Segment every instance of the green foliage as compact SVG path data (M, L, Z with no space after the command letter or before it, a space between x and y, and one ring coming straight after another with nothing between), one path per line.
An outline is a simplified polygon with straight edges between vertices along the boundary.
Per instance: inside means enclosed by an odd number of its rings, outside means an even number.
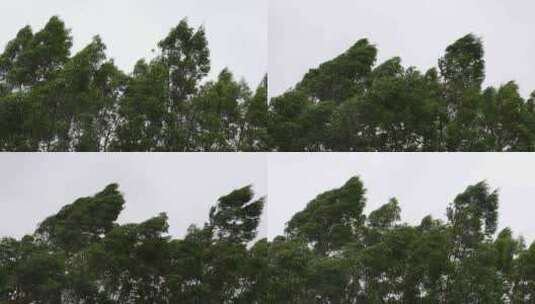
M251 98L247 99L242 105L241 111L245 114L241 126L240 132L239 151L267 151L270 147L268 129L268 106L267 101L268 79L267 73Z
M413 67L404 67L398 56L376 65L378 49L366 39L359 40L344 53L308 71L293 89L267 100L267 75L256 89L252 90L244 81L238 81L228 69L223 69L215 80L206 80L210 67L210 53L204 27L192 28L184 19L158 43L154 58L149 61L139 60L130 75L120 71L105 54L105 46L98 36L85 48L71 57L72 37L59 17L52 17L43 29L35 33L28 26L21 29L0 55L0 150L7 151L531 151L535 150L535 105L533 95L526 99L520 95L518 86L512 81L497 87L481 88L485 78L485 60L482 40L470 33L447 47L437 66L424 73Z
M251 246L256 235L264 199L253 200L254 194L250 186L238 189L219 199L217 205L210 213L210 220L201 228L192 225L183 239L173 239L167 233L169 225L167 215L162 213L141 223L118 224L116 220L125 202L115 183L92 196L78 199L41 223L35 233L20 240L9 238L0 239L0 303L101 304L184 303L198 304L243 303L258 303L265 292L264 287L268 278L258 267L267 267L267 240L261 240Z
M352 217L365 218L362 212L365 200L362 183L356 178L352 178L344 187L332 190L320 195L289 221L286 236L278 236L269 244L270 248L267 271L272 279L266 283L270 295L258 303L476 303L529 303L534 293L533 272L535 245L526 250L522 238L515 239L510 228L503 229L495 238L497 223L498 192L490 190L487 184L483 182L470 186L449 205L447 223L426 216L417 227L401 223L399 202L394 198L388 203L369 213L366 220L358 221L358 234L345 238L329 235L328 242L337 242L336 250L324 251L318 250L318 238L322 237L340 222L347 223L352 222ZM344 198L339 196L349 184L360 185L353 192L347 191ZM333 210L334 206L341 206L340 210ZM319 222L325 217L329 222ZM359 210L351 216L352 210Z
M112 229L115 221L123 208L124 202L122 195L118 191L118 185L112 183L102 191L91 197L79 198L73 203L62 208L56 215L49 217L42 222L36 231L36 235L43 241L59 247L68 252L76 252L86 247L90 244L100 239Z
M2 270L0 277L3 277L3 284L0 288L2 292L0 295L0 301L7 303L33 303L33 301L38 300L36 303L61 303L61 290L65 284L65 256L60 253L51 253L51 250L45 245L35 242L34 238L30 236L26 236L20 241L5 238L0 240L0 270Z
M376 60L377 49L365 39L357 41L348 51L332 60L331 60L320 65L318 69L312 69L304 76L302 81L296 86L311 96L320 100L330 100L338 102L342 101L352 96L362 90L371 71L371 69Z
M388 203L382 206L378 209L370 213L368 217L368 221L370 226L374 228L380 228L385 229L393 227L394 223L395 223L401 219L400 214L401 210L398 203L397 199L393 198Z
M354 239L358 236L359 230L364 221L364 217L362 213L365 203L365 190L359 178L351 178L342 188L331 190L320 195L310 202L304 210L296 214L288 223L286 231L289 235L298 238L302 238L312 244L317 252L322 255L328 254L334 250L338 249L349 240Z
M484 66L485 68L485 62L483 58L484 53L481 39L477 38L473 34L469 34L457 40L454 44L447 47L445 56L439 59L439 68L443 77L451 86L474 87L480 87L485 77Z
M217 205L211 208L210 213L210 227L219 239L237 243L247 243L256 237L256 230L259 224L264 205L264 198L253 201L254 192L252 192L251 185L243 188L236 190L225 196L219 198Z
M515 238L511 229L505 228L496 235L498 196L484 181L468 187L450 203L446 222L427 216L417 226L401 223L399 202L393 197L388 203L365 215L365 189L359 178L353 177L341 187L319 195L289 221L285 236L255 240L263 204L263 199L255 200L250 186L238 189L220 198L210 212L209 219L203 227L191 226L183 238L174 239L166 233L169 226L166 214L162 213L141 223L117 224L116 219L125 202L114 183L92 197L80 198L43 222L35 233L18 240L10 238L0 239L0 303L64 303L121 304L154 303L218 304L317 303L328 304L381 303L530 303L535 293L535 243L527 249L522 238Z
M347 51L309 71L297 85L280 96L273 97L270 102L270 130L271 150L288 151L530 151L534 150L535 118L533 107L533 98L526 100L521 97L514 82L510 82L496 89L492 87L482 90L485 73L484 51L481 39L469 34L447 47L445 55L438 60L438 67L423 73L412 67L404 68L398 56L374 66L378 50L365 39L359 41Z
M244 81L236 81L229 70L224 69L216 81L205 81L210 68L210 54L204 28L193 29L185 20L180 21L158 45L156 56L149 62L139 60L130 76L118 69L105 53L106 46L97 35L87 47L71 57L72 37L59 17L52 17L43 30L34 34L30 27L23 28L0 55L0 150L7 151L234 151L238 150L255 151L268 149L267 120L267 78L260 85L254 94Z
M497 223L498 195L497 191L490 193L487 185L484 181L469 187L463 193L458 195L447 211L448 218L452 225L454 236L458 237L463 246L471 248L476 244L493 235L496 231Z

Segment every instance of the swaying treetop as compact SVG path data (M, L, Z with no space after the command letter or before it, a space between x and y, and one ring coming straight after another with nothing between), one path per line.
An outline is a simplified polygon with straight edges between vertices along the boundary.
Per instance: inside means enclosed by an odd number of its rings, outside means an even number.
M71 252L79 250L91 243L98 240L111 231L117 218L122 210L125 202L123 196L118 190L118 184L112 184L107 186L104 190L91 197L79 198L74 203L64 206L57 214L47 218L40 224L35 233L45 241L49 242L67 251Z
M254 195L250 185L243 188L235 190L229 194L219 198L217 205L210 209L210 226L214 231L218 238L227 240L231 242L245 243L249 242L255 238L261 215L264 207L264 198L253 200Z
M312 96L320 100L331 100L340 102L348 98L361 91L363 86L366 82L369 75L376 60L377 50L374 45L370 45L367 39L363 39L358 41L344 53L333 59L322 64L316 69L312 69L306 73L302 80L297 86L305 91Z
M447 82L457 86L461 86L465 88L480 88L485 78L485 66L483 45L481 39L476 37L472 34L468 34L446 48L446 54L440 59L438 64L442 75Z
M0 81L5 81L10 88L16 88L29 87L39 82L46 81L67 62L70 55L70 49L72 46L72 38L70 35L70 31L65 28L65 23L55 16L50 19L42 30L33 34L32 30L29 26L25 27L19 31L15 39L8 42L5 51L0 57Z
M374 228L378 228L383 229L391 228L397 222L401 220L401 215L400 217L401 210L398 202L396 198L392 198L388 203L375 210L369 214L368 219L369 225Z
M362 213L366 203L365 194L365 190L362 183L358 177L353 177L340 188L331 190L318 195L315 199L308 203L306 208L302 211L294 215L287 225L286 232L293 237L302 238L313 244L316 250L321 254L327 254L333 250L337 249L349 240L356 238L360 227L364 222L365 217Z

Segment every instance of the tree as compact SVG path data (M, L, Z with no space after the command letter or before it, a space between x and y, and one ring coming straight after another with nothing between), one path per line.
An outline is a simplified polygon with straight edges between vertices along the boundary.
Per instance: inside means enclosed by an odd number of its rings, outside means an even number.
M287 225L286 233L294 238L302 238L312 245L318 254L323 255L327 255L331 252L340 248L346 243L358 236L360 227L364 222L365 217L362 213L366 200L364 196L365 190L362 183L358 177L354 177L349 180L340 188L331 190L318 195L315 199L308 203L306 208L302 211L294 215Z
M306 303L307 297L307 292L306 283L309 277L308 273L310 260L314 257L312 253L304 241L293 239L278 236L271 242L268 253L268 265L269 280L266 294L261 303L278 303L282 302L295 304L300 303Z
M188 148L188 138L186 134L187 126L184 126L184 121L187 121L187 113L188 109L186 104L193 94L197 92L199 81L206 76L210 69L209 53L204 28L200 28L196 31L188 25L186 20L184 19L174 28L170 32L167 37L158 43L158 46L161 50L162 54L159 60L165 65L167 76L167 87L166 106L169 112L165 120L165 133L164 142L167 150L176 151L180 151Z
M498 195L497 191L491 192L486 182L481 182L467 188L463 193L459 194L448 208L447 212L448 218L452 226L452 232L458 252L456 258L468 254L470 249L475 249L477 244L492 237L496 230L498 213Z
M301 89L310 96L318 100L328 100L340 102L363 90L366 84L368 76L371 72L372 67L376 60L377 50L374 45L370 45L367 39L362 39L358 41L344 53L333 59L320 65L318 69L312 69L304 76L302 81L297 85L297 89Z
M101 283L97 286L99 294L103 295L108 299L115 299L116 303L167 303L166 294L167 287L165 277L168 265L168 238L164 235L168 230L167 217L164 213L139 224L128 224L114 227L101 242L93 244L87 254L88 263L96 274L94 284Z
M209 82L201 87L198 97L193 102L193 112L196 116L197 126L196 124L193 140L198 148L203 151L232 151L239 148L239 141L242 130L242 119L241 107L246 100L250 100L251 94L245 83L238 83L234 81L233 76L226 68L219 74L217 82Z
M233 191L227 195L219 198L217 205L210 209L210 220L209 225L219 239L227 240L231 242L240 243L246 243L252 240L256 237L256 233L260 220L264 205L264 198L253 200L254 194L251 189L251 185L246 187L239 189Z
M245 101L242 105L242 109L244 118L241 124L240 138L241 140L239 150L242 151L265 151L270 149L270 142L268 130L268 104L267 100L268 78L267 74L266 74L252 97Z
M159 61L154 61L147 64L144 60L139 60L136 65L132 76L129 80L124 93L124 97L120 101L119 114L121 122L117 126L116 138L112 144L112 149L120 151L154 151L165 150L163 143L165 135L165 120L168 110L166 99L167 93L167 82L168 72L165 66Z
M401 210L398 203L397 199L393 198L388 203L382 206L369 214L368 219L369 226L378 229L385 229L392 228L395 223L401 219L400 214Z
M49 217L42 222L36 231L36 235L45 242L58 247L69 253L76 252L99 240L105 235L113 229L115 221L122 210L125 202L123 196L118 190L118 184L110 184L102 191L91 197L86 197L78 199L73 203L62 208L56 215Z
M66 29L64 24L56 15L50 19L42 30L34 34L29 26L24 27L17 35L15 39L9 42L4 52L0 57L0 62L3 78L11 89L26 90L53 77L53 74L62 68L63 64L67 62L72 44L72 38L70 35L70 31Z
M304 128L301 123L301 117L308 107L314 106L313 104L301 91L290 91L280 96L275 98L270 101L269 108L268 132L270 135L271 145L276 149L280 151L296 151L305 150L305 143L301 139L304 132Z
M72 37L62 21L57 17L52 17L41 31L34 34L28 25L19 31L16 38L8 43L4 51L0 56L0 82L2 87L0 97L4 97L5 101L0 98L0 111L3 115L2 120L6 119L6 130L0 139L0 146L9 150L35 150L42 146L42 140L53 137L48 128L51 122L43 113L47 108L36 101L43 95L34 91L46 91L47 84L56 80L59 73L68 60L72 43Z
M483 58L484 52L481 39L476 37L472 34L469 34L461 38L451 45L447 47L445 55L439 61L439 67L443 78L452 86L459 86L463 88L480 88L485 76L485 62Z

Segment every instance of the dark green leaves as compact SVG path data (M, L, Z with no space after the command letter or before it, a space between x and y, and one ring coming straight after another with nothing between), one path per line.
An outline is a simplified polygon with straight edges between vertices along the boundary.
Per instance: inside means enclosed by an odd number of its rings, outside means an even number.
M355 177L347 182L344 186L338 189L331 190L321 194L311 201L304 210L294 215L287 225L286 232L290 235L296 238L302 238L312 244L319 254L323 255L328 254L332 251L338 249L347 242L358 237L359 230L364 221L364 217L362 213L366 201L365 196L365 190L359 178Z
M484 80L485 74L485 62L483 58L484 53L481 39L477 38L472 34L468 34L446 48L446 55L440 59L438 64L442 75L448 84L465 88L479 88Z
M220 239L238 243L247 243L256 237L256 233L264 205L264 198L253 201L253 193L250 186L243 188L236 190L225 196L219 198L217 205L211 208L210 213L210 228L214 230L215 235Z
M349 50L334 59L322 64L316 69L312 69L304 76L302 81L297 85L297 89L301 89L314 98L321 100L341 102L352 96L362 90L367 81L368 76L376 59L377 49L365 39L357 41Z
M388 203L382 206L378 209L370 213L368 220L370 226L375 228L384 229L393 227L394 224L401 219L400 213L401 211L398 201L393 197Z
M492 237L495 232L497 227L498 207L498 195L497 191L490 192L488 185L484 181L469 187L463 193L458 195L448 209L448 219L452 224L454 233L458 233L461 236L465 236L467 242L476 243L486 238Z
M165 63L169 71L170 87L170 96L174 106L183 101L190 95L194 93L198 83L210 70L209 52L203 27L195 30L188 26L187 21L184 19L174 28L170 32L164 40L160 41L158 45L162 52L161 60Z
M124 203L124 199L122 195L118 190L118 185L112 183L102 191L91 197L87 197L78 199L73 203L64 207L55 215L48 218L39 225L36 234L45 241L68 252L73 252L78 251L99 240L113 228L116 219L123 208Z
M66 29L64 24L58 17L54 16L48 22L42 30L34 34L30 27L26 27L19 31L15 39L9 42L4 52L0 57L0 79L6 80L9 87L23 89L45 81L50 80L54 73L58 71L68 59L72 42L70 31Z

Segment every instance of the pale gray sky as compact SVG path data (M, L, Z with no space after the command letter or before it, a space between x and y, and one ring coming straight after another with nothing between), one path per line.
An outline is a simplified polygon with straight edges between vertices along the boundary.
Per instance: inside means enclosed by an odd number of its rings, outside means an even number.
M7 41L15 37L18 30L29 23L35 31L41 29L52 15L59 15L72 30L75 52L89 43L94 35L100 35L107 46L107 55L115 60L116 64L125 71L130 72L138 59L152 57L151 49L156 49L157 43L166 36L172 27L176 26L182 18L187 17L191 26L197 27L201 25L205 26L211 54L212 67L210 78L214 78L226 65L238 79L243 78L255 88L267 71L267 0L181 0L177 1L165 0L75 0L18 0L0 2L0 9L2 21L0 28L0 47L2 51Z
M486 179L492 189L499 188L500 205L499 210L499 229L510 225L516 235L521 234L530 242L535 239L535 222L533 218L535 211L535 154L505 153L339 153L274 153L269 155L268 168L269 201L268 206L268 234L270 238L282 234L286 223L297 212L302 210L308 202L324 191L342 186L351 176L359 175L368 191L366 214L387 202L390 197L398 197L402 211L402 221L417 225L423 217L430 214L438 218L446 219L446 206L468 186Z
M108 183L118 182L126 201L125 208L118 219L120 223L133 222L137 223L166 211L169 217L170 234L177 237L183 237L189 225L194 223L200 225L207 221L210 207L214 205L219 197L227 194L235 189L251 184L258 198L267 195L267 176L265 154L215 153L86 153L1 153L0 159L0 236L20 237L34 231L40 221L57 212L63 206L80 197L90 196L103 189ZM266 237L266 221L262 221L259 237Z
M483 38L486 55L487 85L498 85L514 79L520 86L522 96L527 97L535 88L535 59L535 42L533 38L535 2L522 0L505 1L501 0L452 0L448 1L422 0L392 1L394 0L269 0L269 88L271 96L278 95L296 84L308 70L340 54L361 38L366 37L379 48L379 63L394 56L401 56L404 66L415 66L424 71L437 65L437 61L449 44L468 33L472 32Z

